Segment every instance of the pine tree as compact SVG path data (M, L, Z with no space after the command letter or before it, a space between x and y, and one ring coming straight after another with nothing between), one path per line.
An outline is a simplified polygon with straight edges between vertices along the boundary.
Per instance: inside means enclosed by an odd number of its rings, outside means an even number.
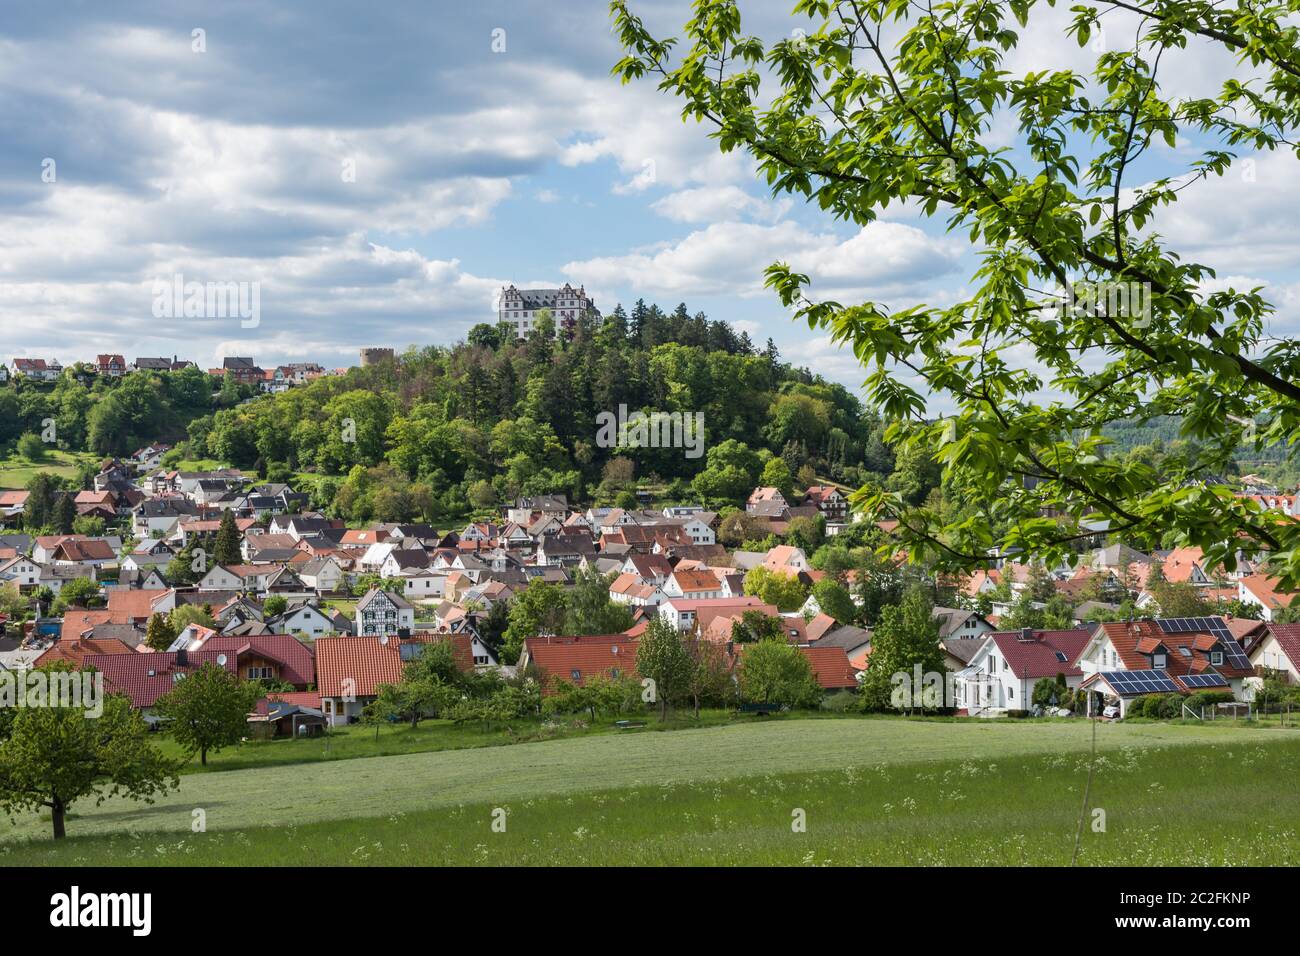
M53 511L52 522L57 532L61 534L73 534L73 527L76 517L76 506L72 493L64 492L56 500Z
M240 536L232 509L225 509L222 515L215 543L213 559L215 563L227 565L241 563Z
M165 651L178 635L167 614L152 614L149 618L146 630L145 643L155 651Z

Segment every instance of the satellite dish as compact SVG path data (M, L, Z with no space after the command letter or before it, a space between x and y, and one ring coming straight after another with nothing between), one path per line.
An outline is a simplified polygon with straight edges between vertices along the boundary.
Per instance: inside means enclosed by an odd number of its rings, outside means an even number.
M219 654L216 660L219 665L224 667L227 663L228 659L224 652L223 654Z
M379 641L380 645L386 645L389 641L389 636L386 634L380 636Z

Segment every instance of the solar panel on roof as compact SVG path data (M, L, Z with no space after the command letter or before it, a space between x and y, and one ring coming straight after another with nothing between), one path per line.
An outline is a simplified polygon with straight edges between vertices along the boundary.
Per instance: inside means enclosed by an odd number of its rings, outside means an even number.
M1232 635L1223 618L1218 616L1202 617L1157 619L1157 622L1165 633L1205 633L1211 635L1221 642L1229 665L1237 669L1250 670L1250 664L1242 648Z
M1122 696L1134 696L1153 693L1175 693L1180 690L1164 670L1139 670L1137 671L1119 671L1101 672L1100 676L1117 692Z
M1181 682L1186 686L1203 688L1214 687L1224 687L1229 686L1227 680L1217 673L1204 673L1187 675L1180 678Z

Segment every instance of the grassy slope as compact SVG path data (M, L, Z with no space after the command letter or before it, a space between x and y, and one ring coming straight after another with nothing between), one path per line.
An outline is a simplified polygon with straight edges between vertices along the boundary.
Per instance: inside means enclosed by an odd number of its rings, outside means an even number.
M76 454L54 449L49 451L45 460L40 462L33 462L15 455L0 461L0 490L22 490L37 473L45 472L62 477L75 477L80 461L96 460L94 455Z
M1082 720L1056 723L928 722L885 719L877 720L809 720L727 726L669 733L642 732L493 747L182 776L180 788L150 807L115 798L96 808L91 801L76 805L68 830L74 834L138 831L189 831L193 808L203 807L213 831L405 813L483 801L522 801L593 790L720 780L762 773L830 772L927 760L1003 760L1022 755L1077 753L1088 746L1088 724ZM1300 740L1290 732L1211 727L1118 724L1099 727L1099 746L1110 751L1118 747L1219 742L1240 746ZM12 824L0 824L0 839L45 838L49 825L33 813Z
M648 780L638 786L407 811L396 805L385 815L237 830L226 828L220 807L209 804L207 833L129 834L0 846L0 865L304 865L389 864L634 865L696 864L1063 865L1070 863L1086 771L1087 755L1072 752L992 760L987 757L902 763L669 784ZM1300 774L1300 735L1254 734L1209 745L1110 748L1098 761L1090 805L1106 811L1105 832L1084 828L1079 862L1091 865L1300 864L1300 800L1293 783ZM794 812L803 811L806 832L793 832ZM506 832L493 830L494 813L505 812ZM661 740L715 733L656 735Z

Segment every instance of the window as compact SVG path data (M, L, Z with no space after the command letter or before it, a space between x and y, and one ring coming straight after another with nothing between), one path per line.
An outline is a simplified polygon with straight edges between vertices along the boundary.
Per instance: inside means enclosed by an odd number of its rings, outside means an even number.
M1014 688L1008 685L1008 699L1014 700Z
M572 669L571 672L571 679L575 681L579 680L581 677L581 673L579 669Z
M1164 653L1158 653L1153 655L1153 667L1157 669L1164 669L1167 665L1167 655Z
M1213 665L1222 665L1224 661L1224 655L1222 651L1216 650L1211 652L1210 658Z

